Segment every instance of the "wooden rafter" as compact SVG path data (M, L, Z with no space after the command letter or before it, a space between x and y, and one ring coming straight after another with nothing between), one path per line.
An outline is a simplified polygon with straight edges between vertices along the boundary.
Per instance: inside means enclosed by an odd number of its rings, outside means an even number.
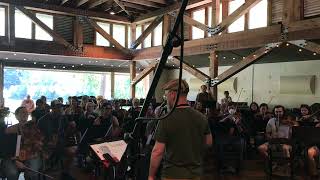
M127 7L133 8L139 10L144 10L144 11L148 10L148 8L144 6L137 4L126 2L122 2L122 4L126 7Z
M132 49L136 49L151 32L161 23L163 19L163 15L159 15L161 16L156 17L154 20L148 27L140 36L135 42L133 42L131 47Z
M63 6L50 4L43 3L39 3L29 0L0 0L0 3L12 4L13 5L22 6L29 10L33 10L48 13L64 15L73 16L88 16L92 18L100 18L107 19L111 22L114 22L129 23L129 21L127 18L119 16L111 15L107 13L95 12L96 11L83 10L75 8L71 8Z
M78 4L77 2L77 7L78 7L88 2L90 0L79 0Z
M18 9L24 14L28 17L37 25L51 36L52 36L54 40L58 43L63 45L72 50L76 52L82 52L79 50L71 44L49 27L40 20L32 13L23 7L19 6L16 6L17 10Z
M94 1L90 3L89 4L88 8L90 9L98 6L106 2L110 1L112 0L98 0Z
M257 48L269 43L273 43L281 41L281 25L267 26L269 27L248 30L240 32L224 34L217 36L206 38L193 40L185 42L185 55L193 55L209 53L213 50L219 51L240 49L251 48ZM316 39L320 39L320 18L314 18L306 20L300 21L292 23L288 25L288 37L287 41L299 40L303 39L308 40ZM138 60L155 59L160 57L162 49L162 47L153 47L146 50L143 49L136 52L135 55L134 60ZM180 48L174 48L171 55L175 56L179 55Z
M142 0L121 0L124 2L128 2L132 3L146 6L156 8L158 8L162 6L158 4L153 2Z
M130 11L127 11L124 5L118 0L114 0L114 1L125 13L129 16L130 16L132 15L128 12Z
M291 22L302 20L304 12L303 14L304 7L303 9L303 0L282 0L284 1L282 23L286 25L290 23Z
M62 0L61 4L59 5L62 5L68 2L70 0Z
M149 1L161 4L167 4L166 0L146 0Z
M275 43L273 44L268 44L252 53L248 56L228 69L219 75L214 79L214 86L216 86L222 83L234 75L238 73L247 67L261 59L264 56L270 52L275 48L281 44L282 43Z
M166 8L162 8L158 10L150 12L150 13L140 16L134 20L136 21L134 22L138 22L144 20L161 15L167 14L168 13L172 11L174 11L180 8L181 6L181 1L177 1L171 5L167 6ZM187 9L188 9L192 8L189 6L193 5L197 5L198 6L204 4L202 3L206 3L206 4L211 2L211 0L189 0L188 3Z
M227 28L230 25L243 15L247 13L253 7L261 1L262 0L248 0L243 4L231 14L225 18L222 22L215 27L216 29L215 35L221 32Z
M194 76L202 81L205 81L210 79L210 76L209 76L197 69L193 67L189 64L187 62L183 62L182 68L186 71L193 75ZM174 64L179 67L180 63L180 60L177 58L174 57L171 59Z
M131 61L130 64L130 80L132 81L136 76L136 61ZM131 98L135 98L135 86L136 88L135 84L132 84L130 88L131 94Z
M184 21L185 23L198 28L206 32L207 31L209 27L206 25L197 21L190 17L186 15L184 15Z
M150 64L150 66L146 68L142 71L134 78L133 79L131 82L131 84L132 86L137 84L138 83L151 72L156 68L157 64L158 63L154 63Z
M303 48L312 52L314 52L318 54L320 54L320 45L316 43L310 41L302 40L298 40L296 41L289 41L290 43L302 48Z
M120 44L109 34L104 30L93 20L89 18L85 18L87 22L91 25L94 30L96 31L106 39L118 49L124 53L127 54L131 54L131 51L128 49L124 47Z

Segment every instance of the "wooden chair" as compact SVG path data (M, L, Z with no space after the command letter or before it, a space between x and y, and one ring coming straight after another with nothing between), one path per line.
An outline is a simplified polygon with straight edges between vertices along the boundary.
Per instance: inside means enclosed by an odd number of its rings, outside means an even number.
M308 127L294 126L292 130L292 138L296 147L298 148L298 153L296 154L302 154L301 158L305 161L306 173L308 169L307 156L308 158L308 148L312 147L312 146L320 144L320 128L314 127ZM318 170L319 168L319 163L318 165Z
M273 164L274 163L289 164L290 166L290 179L293 179L294 173L294 168L293 170L294 164L294 154L292 149L293 145L292 141L290 139L284 138L274 138L267 141L269 142L268 155L269 153L268 166L268 171L267 173L268 179L272 179L272 176L275 175L272 168ZM282 146L285 145L290 145L291 147L290 155L289 157L285 157Z

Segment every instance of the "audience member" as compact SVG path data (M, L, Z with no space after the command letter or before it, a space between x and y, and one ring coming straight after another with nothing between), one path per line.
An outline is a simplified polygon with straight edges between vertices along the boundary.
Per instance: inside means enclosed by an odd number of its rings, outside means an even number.
M27 98L24 100L23 101L21 105L22 107L26 107L27 110L29 114L35 109L34 101L31 99L30 95L27 95Z

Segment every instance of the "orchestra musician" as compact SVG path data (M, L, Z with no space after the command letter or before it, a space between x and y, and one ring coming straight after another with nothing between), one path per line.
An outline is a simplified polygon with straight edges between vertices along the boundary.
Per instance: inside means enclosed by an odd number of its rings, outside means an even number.
M298 120L299 122L303 121L301 122L318 122L318 118L317 120L316 116L312 116L311 112L311 108L306 104L301 104L300 109L300 118Z
M259 112L254 115L254 124L253 122L255 141L255 145L258 146L264 143L265 141L265 135L266 127L268 122L273 116L273 114L268 111L268 106L266 103L262 103L259 108Z
M218 158L219 166L220 170L223 170L227 168L232 168L232 171L234 171L232 167L228 167L223 164L224 160L224 156L225 148L230 145L235 148L234 149L238 150L240 157L239 156L239 161L241 162L243 158L243 154L246 141L246 129L241 122L242 118L240 113L235 106L235 103L231 102L229 102L227 106L227 109L228 113L224 114L221 120L217 123L216 130L216 142L218 149L218 154L219 154Z
M42 151L43 143L43 137L40 132L36 125L35 121L31 121L27 122L28 118L28 112L26 107L20 107L16 109L15 114L16 118L19 122L18 124L8 127L5 131L6 134L14 134L21 135L21 143L19 156L14 158L12 157L7 157L4 161L2 165L3 170L5 176L9 180L18 180L20 172L24 170L24 175L25 179L31 180L35 180L39 177L35 172L25 169L26 167L30 168L35 171L39 171L42 165L41 155Z
M280 105L276 105L278 106L275 106L273 111L275 117L270 119L267 124L266 129L266 139L269 140L273 138L290 138L291 126L292 126L291 121L292 120L287 120L287 118L284 106ZM269 146L268 142L266 142L258 147L258 149L261 155L266 159L268 158L268 150ZM291 146L290 145L282 144L282 147L284 154L285 157L290 157Z
M69 176L69 172L74 156L75 158L76 148L74 147L69 147L65 145L67 144L66 140L68 140L66 135L69 130L76 128L76 124L74 121L68 120L64 113L63 106L61 102L57 100L52 100L51 105L52 111L44 116L45 117L40 118L38 122L38 126L41 132L45 136L44 151L44 156L45 160L51 163L47 165L55 166L58 160L63 160L64 164L64 170L62 173L63 176Z

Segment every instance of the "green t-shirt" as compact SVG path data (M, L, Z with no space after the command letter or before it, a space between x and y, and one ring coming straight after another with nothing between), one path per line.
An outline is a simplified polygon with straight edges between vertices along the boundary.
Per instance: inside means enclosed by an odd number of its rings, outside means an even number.
M172 114L168 117L160 121L159 126L156 132L155 139L159 142L164 143L166 147L165 149L164 162L162 173L162 177L169 178L190 178L199 177L202 172L201 168L203 151L205 146L205 136L211 133L208 124L208 122L205 116L192 108L188 107L189 108L176 108Z

